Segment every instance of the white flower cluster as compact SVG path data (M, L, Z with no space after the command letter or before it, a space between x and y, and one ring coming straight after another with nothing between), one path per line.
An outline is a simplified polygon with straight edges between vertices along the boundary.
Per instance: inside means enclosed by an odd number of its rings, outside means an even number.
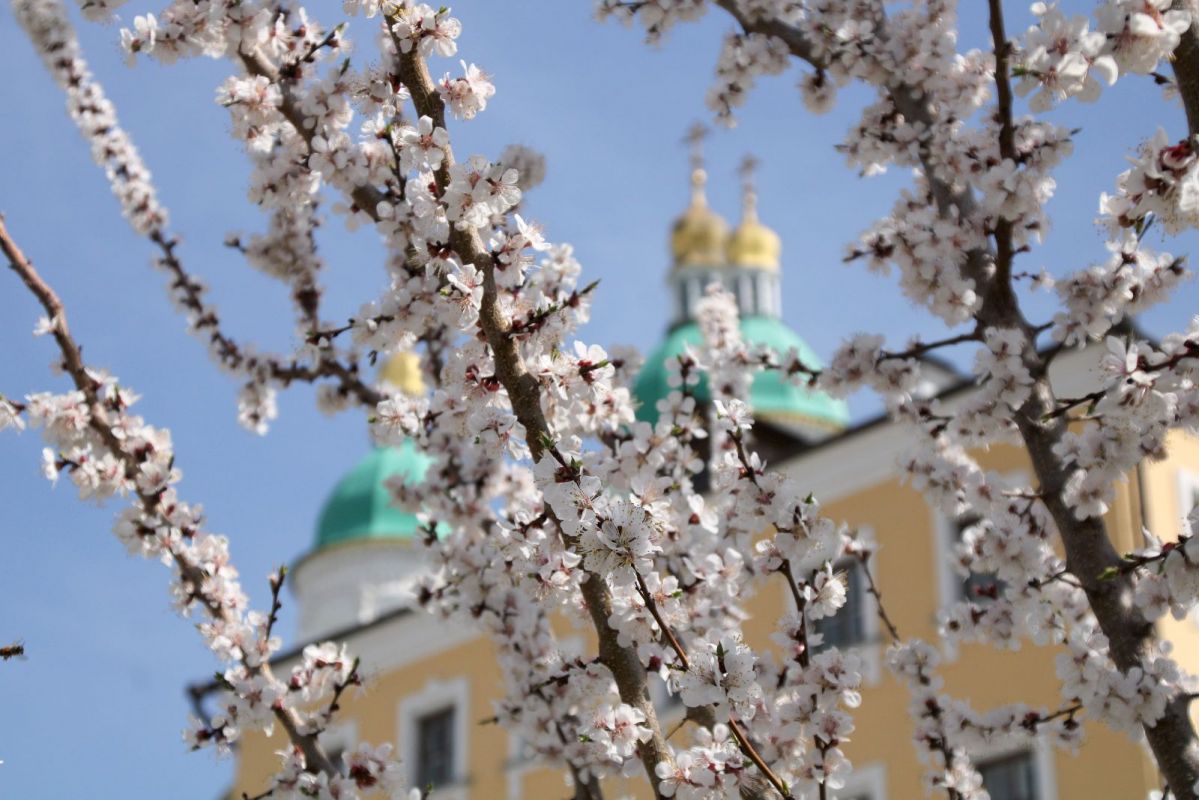
M677 681L681 700L689 707L711 706L719 721L727 722L734 713L738 719L752 719L758 702L762 699L762 690L757 681L754 669L754 657L751 650L735 637L725 636L716 641L706 640L697 641L688 655L690 667Z
M381 796L398 800L420 800L422 794L420 789L405 790L401 787L402 775L389 743L375 747L367 743L362 743L342 756L344 773L331 776L324 772L313 772L308 769L303 754L294 748L279 753L283 767L276 777L271 796L291 800L340 800L352 798Z
M718 723L709 728L700 728L697 734L698 745L674 754L673 763L664 760L655 767L655 776L658 780L658 790L662 796L688 800L718 800L740 797L743 788L749 789L756 786L751 777L751 766L741 752L727 725Z
M1033 380L1023 359L1028 349L1028 339L1022 331L1014 329L992 328L985 333L985 348L980 348L975 359L975 373L985 385L982 393L986 396L993 396L1013 411L1022 407L1031 393Z
M1177 619L1184 619L1191 613L1199 598L1199 514L1199 506L1191 511L1186 520L1186 529L1177 541L1167 542L1153 541L1151 547L1136 552L1129 557L1131 563L1139 566L1141 570L1136 586L1135 601L1149 620L1157 620L1169 612Z
M1167 232L1174 233L1199 225L1199 157L1191 140L1171 142L1163 129L1159 128L1151 139L1142 144L1135 158L1130 159L1132 167L1116 177L1116 194L1102 194L1099 201L1101 219L1114 233L1123 228L1143 229L1153 220L1160 220Z
M1126 233L1107 244L1112 253L1106 263L1087 268L1056 282L1055 287L1063 309L1054 316L1053 338L1067 345L1080 345L1103 338L1115 325L1165 300L1177 285L1190 276L1181 260L1167 253L1155 253L1144 248L1133 234Z
M734 109L744 103L758 76L780 74L792 64L785 44L776 38L756 33L728 35L725 39L716 69L717 83L708 92L707 103L721 121L729 125L734 124Z
M642 768L636 756L638 745L650 738L651 732L644 725L645 715L635 708L622 704L615 707L605 706L597 711L587 725L583 726L581 736L599 752L592 755L592 760L600 763L611 762L623 771L624 777L632 777Z
M316 736L330 725L332 708L319 709L325 699L359 683L356 662L346 654L345 647L330 643L308 646L286 682L274 677L268 663L282 643L272 632L274 617L249 610L225 538L202 530L202 509L180 500L174 485L181 479L168 433L148 425L129 410L138 397L104 374L82 370L73 375L87 387L61 395L31 394L18 412L12 401L2 401L15 417L21 412L51 446L45 449L45 473L53 481L65 473L77 487L80 497L100 502L119 496L128 496L130 505L119 514L113 530L132 554L160 560L174 570L171 591L179 613L203 615L197 627L209 648L227 666L218 676L222 688L215 713L206 719L194 719L183 737L194 748L213 746L225 752L248 731L271 732L280 719L292 733L294 748L274 784L281 797L358 798L358 789L386 789L389 797L408 797L397 782L398 768L386 749L362 749L349 757L346 775L309 772L304 747L315 747ZM277 596L282 575L272 577L272 588Z
M149 172L136 149L118 123L114 108L82 59L78 43L61 4L42 0L17 0L13 6L15 16L26 31L53 78L66 95L68 112L91 147L93 158L104 170L125 217L138 233L146 234L166 225L166 211L159 204Z
M828 517L797 479L767 469L756 448L748 389L759 368L842 396L864 385L879 392L916 441L900 465L911 484L949 515L979 514L957 551L961 571L995 575L990 599L968 598L940 619L945 639L1017 647L1023 640L1061 645L1062 713L1016 705L980 713L940 692L936 650L920 642L895 643L889 662L910 687L916 741L927 760L929 784L968 799L985 796L967 753L985 743L1037 734L1074 747L1083 717L1101 717L1120 730L1141 731L1165 717L1187 680L1141 624L1167 610L1184 615L1194 603L1191 538L1134 553L1110 579L1130 597L1126 620L1140 643L1131 655L1103 636L1087 594L1097 576L1072 574L1055 545L1082 529L1098 534L1114 482L1147 456L1161 456L1171 429L1199 429L1199 325L1158 345L1111 340L1106 387L1076 402L1052 399L1034 326L1023 319L1004 270L1045 234L1053 170L1072 148L1069 132L988 104L996 67L991 52L958 52L954 6L935 0L886 10L866 0L731 3L747 29L726 41L711 102L727 118L759 75L780 73L798 55L815 69L804 90L809 104L826 107L834 87L858 80L875 93L843 144L848 163L868 175L894 167L915 172L914 185L846 254L881 272L895 267L904 293L949 324L975 326L961 336L892 352L876 335L852 336L823 370L745 343L731 296L713 288L698 307L704 344L675 358L656 422L637 421L630 386L639 359L575 339L594 297L569 246L551 243L516 211L543 166L525 154L455 156L447 119L477 119L496 91L481 69L463 60L464 76L432 81L426 58L457 56L461 26L447 9L394 0L346 0L345 11L379 18L380 57L368 67L346 59L345 26L326 27L296 6L175 2L122 35L127 52L167 61L202 54L230 59L237 71L215 93L251 163L250 199L269 216L265 232L228 238L253 266L287 285L305 344L290 360L261 356L222 335L200 284L183 271L140 163L113 133L115 119L87 76L61 10L50 0L18 0L19 13L109 167L131 220L159 246L175 297L222 364L244 377L239 416L258 431L275 415L275 390L295 380L331 379L318 394L322 409L367 406L380 444L409 439L432 459L422 484L391 483L395 502L420 512L434 569L418 595L430 612L478 626L495 640L505 682L496 718L519 735L532 756L584 782L643 769L665 797L728 798L772 784L779 793L816 796L842 788L862 677L858 654L824 646L815 623L846 612L845 560L866 570L870 548ZM128 413L134 395L94 372L66 394L0 400L0 428L40 425L51 445L44 467L51 478L66 474L85 498L130 497L116 532L131 550L174 564L176 603L205 614L200 632L225 663L220 708L188 740L221 747L282 720L293 738L274 788L280 796L350 798L376 790L402 798L390 749L360 748L340 768L322 763L314 742L331 717L323 699L358 684L355 662L336 643L309 647L287 680L271 678L272 617L249 613L223 538L202 531L199 509L180 501L169 436ZM1088 95L1112 72L1152 69L1176 42L1182 18L1156 1L1117 2L1100 9L1099 35L1050 8L1038 8L1040 23L1013 48L1019 80L1049 99ZM1077 344L1164 296L1183 275L1176 262L1123 240L1111 263L1059 282L1058 341ZM386 251L387 286L345 325L321 318L317 235L325 209L377 235ZM1149 215L1186 224L1194 153L1161 140L1148 147L1104 212L1142 233ZM941 345L974 343L978 389L960 404L923 399L921 356ZM984 472L968 450L1038 435L1037 484L1064 487L1055 497ZM358 378L359 360L414 348L423 352L424 397L389 396ZM746 643L743 603L770 581L784 585L795 607L776 624L777 655ZM602 1L601 12L639 20L652 38L706 10L702 0ZM671 751L645 689L648 675L662 676L700 725L692 745ZM604 657L563 653L549 620L556 612L595 628Z
M1126 342L1115 337L1107 338L1108 353L1104 360L1105 371L1113 380L1109 390L1094 398L1089 409L1095 422L1078 431L1066 431L1055 448L1055 453L1072 471L1062 494L1079 520L1100 516L1108 510L1113 494L1113 484L1143 459L1164 454L1166 437L1171 427L1179 425L1194 429L1199 398L1195 398L1196 389L1194 365L1178 374L1169 370L1172 362L1188 358L1188 354L1196 351L1199 327L1197 322L1189 336L1166 341L1164 352L1158 353L1146 343Z
M1071 96L1088 103L1098 98L1103 85L1113 85L1121 73L1150 74L1165 60L1169 59L1191 21L1189 11L1172 8L1169 0L1109 0L1097 8L1095 28L1084 15L1067 17L1055 3L1036 2L1031 5L1038 22L1029 28L1016 56L1017 91L1022 95L1035 91L1030 103L1032 110L1041 112Z
M1062 691L1079 700L1090 715L1100 719L1115 730L1125 732L1135 740L1141 738L1144 727L1153 727L1161 718L1172 694L1190 683L1164 651L1155 652L1144 663L1125 672L1118 670L1104 654L1108 648L1102 633L1094 631L1089 634L1078 632L1067 641L1068 651L1057 656L1057 674L1062 683Z
M901 288L910 299L925 306L948 323L955 324L968 320L978 309L981 303L974 280L964 276L965 254L979 245L982 239L980 232L959 223L946 223L921 191L920 195L903 195L890 216L880 220L855 243L847 248L845 261L865 260L868 268L886 274L892 264L899 268Z
M1167 59L1178 45L1182 35L1191 24L1190 11L1174 8L1169 0L1108 0L1096 10L1099 31L1105 34L1117 63L1122 71L1146 75L1155 70L1161 61Z
M1015 90L1022 95L1035 91L1029 103L1033 111L1046 111L1054 104L1072 96L1086 102L1097 100L1104 84L1112 85L1119 75L1115 57L1109 52L1108 41L1103 31L1091 29L1088 19L1081 15L1067 17L1056 5L1039 2L1031 7L1038 20L1026 33L1023 51L1018 54L1017 74L1020 78Z
M438 90L442 97L443 101L457 119L472 119L486 108L487 102L495 93L495 88L486 75L475 65L462 62L464 77L451 79L449 75L444 76Z
M752 423L748 400L754 372L749 365L771 355L767 348L748 348L741 336L739 313L734 296L715 281L707 287L704 297L697 303L696 316L705 343L696 356L697 362L706 374L715 414L715 431L722 431L727 427L737 430L748 430ZM713 450L718 452L723 444L718 436L713 442Z
M457 53L457 38L461 35L462 25L456 18L449 16L449 8L442 7L437 10L426 4L393 3L386 6L397 15L392 31L400 43L401 51L407 53L415 46L423 56L437 55L450 58ZM367 16L373 16L375 12L367 8Z

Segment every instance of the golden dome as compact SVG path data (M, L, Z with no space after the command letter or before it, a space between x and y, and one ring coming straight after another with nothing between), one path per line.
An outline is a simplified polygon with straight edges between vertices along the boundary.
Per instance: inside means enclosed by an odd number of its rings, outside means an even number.
M675 223L671 235L671 248L674 267L701 266L723 266L725 262L725 250L728 237L728 226L725 220L708 207L704 191L706 173L701 169L694 169L692 175L692 194L691 205Z
M780 268L781 240L777 233L760 222L757 215L756 206L757 200L752 178L752 173L758 162L753 157L747 156L740 168L743 180L743 212L741 222L727 241L727 262L731 265L776 271Z
M730 265L763 269L774 271L780 269L781 239L773 230L762 224L755 217L744 219L729 238L727 248L727 260Z
M419 356L409 351L401 351L391 356L384 364L380 370L379 376L381 381L393 388L411 397L418 397L424 395L426 391L421 372Z

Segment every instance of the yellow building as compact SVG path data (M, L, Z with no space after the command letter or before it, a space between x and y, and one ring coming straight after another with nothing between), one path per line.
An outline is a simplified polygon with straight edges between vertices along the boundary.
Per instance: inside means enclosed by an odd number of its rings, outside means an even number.
M292 587L301 612L298 641L345 640L370 677L366 694L344 700L337 727L325 733L325 743L334 753L359 741L395 741L412 785L434 785L436 799L566 798L564 775L523 760L518 742L500 727L482 722L493 716L492 700L502 696L502 682L491 642L468 628L453 626L411 607L412 586L423 565L414 516L390 506L382 482L393 475L420 481L427 462L413 447L374 450L341 481L323 510L315 546L295 566ZM971 590L987 587L988 576L961 576L952 567L952 547L963 521L943 518L899 478L896 461L910 441L904 429L882 418L851 426L842 403L762 373L752 385L756 443L771 463L812 489L830 517L868 531L880 546L874 568L891 615L903 634L936 642L936 613ZM666 393L665 362L700 335L691 315L706 283L718 279L734 292L741 308L745 338L782 350L796 346L806 358L816 359L779 317L780 243L757 219L750 191L744 218L734 232L705 204L702 170L695 170L692 204L677 222L672 236L675 319L665 343L650 357L636 384L641 414L653 415L654 401ZM846 750L856 768L849 786L835 794L844 800L904 800L925 796L907 711L908 694L882 664L886 644L859 576L848 571L849 605L822 630L827 640L858 651L866 664L862 706L855 712L856 731ZM973 754L994 800L1139 800L1160 783L1152 761L1141 746L1091 720L1079 755L1071 755L1039 745ZM1119 487L1107 521L1120 552L1138 547L1142 523L1166 537L1178 533L1185 513L1199 500L1199 440L1177 434L1170 440L1169 459L1144 466ZM1061 705L1053 661L1058 648L1027 645L1013 653L977 645L957 647L942 670L947 690L983 709L1018 701L1054 708ZM278 732L273 739L251 735L240 744L232 798L265 790L286 742ZM769 634L790 601L777 581L748 603L747 641L758 648L770 647ZM1097 381L1097 355L1091 350L1064 354L1056 360L1052 377L1061 396L1079 396ZM1185 669L1199 669L1199 632L1194 621L1161 623ZM951 405L970 395L972 385L945 367L932 366L933 383L926 389ZM985 469L1028 476L1030 468L1020 449L999 446L978 456ZM607 797L651 796L642 778L606 783ZM594 634L562 624L557 632L564 647L594 648ZM666 728L682 714L663 691L660 699ZM286 673L303 644L278 658L278 671Z

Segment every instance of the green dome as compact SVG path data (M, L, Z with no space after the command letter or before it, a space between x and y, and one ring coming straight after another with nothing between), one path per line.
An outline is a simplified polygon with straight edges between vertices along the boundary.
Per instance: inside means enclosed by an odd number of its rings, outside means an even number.
M418 450L411 441L405 440L399 447L376 447L341 479L324 505L318 523L314 550L353 540L412 538L421 527L416 515L394 505L386 484L388 479L399 475L405 484L419 483L423 480L431 462L430 458Z
M750 403L755 416L764 420L791 423L807 423L830 428L843 428L848 424L849 416L845 403L824 393L802 388L783 379L777 371L765 370L756 373L751 388ZM638 419L654 422L658 415L656 404L671 392L668 382L669 367L689 344L694 350L703 344L703 338L697 322L692 321L677 327L647 360L636 380L634 392L640 404L637 410ZM743 317L740 324L743 338L749 343L765 345L782 356L794 347L804 363L819 367L820 363L809 346L779 319L762 316ZM710 399L706 376L702 376L695 395L701 401Z

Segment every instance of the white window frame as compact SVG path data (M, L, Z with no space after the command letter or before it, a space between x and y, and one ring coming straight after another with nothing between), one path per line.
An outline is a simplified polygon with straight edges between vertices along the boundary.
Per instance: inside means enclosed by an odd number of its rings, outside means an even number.
M935 515L934 533L935 547L934 554L938 586L937 611L945 610L963 600L960 588L964 579L954 568L953 550L959 542L957 535L958 519L937 511Z
M1190 498L1199 492L1199 473L1186 469L1179 469L1177 477L1178 518L1179 532L1182 533L1185 519L1194 506L1189 506Z
M881 630L877 610L874 606L875 601L870 595L867 582L863 573L860 582L862 596L858 600L858 605L863 616L863 642L857 645L842 648L843 652L856 655L861 661L862 686L871 687L880 684L882 675L882 653ZM866 542L875 542L872 527L860 525L857 529L859 539ZM785 613L791 613L795 611L790 593L786 593L784 600ZM832 563L835 572L838 564L852 560L858 569L863 568L857 559L839 558ZM842 608L837 613L844 613L846 609ZM879 575L874 574L876 581Z
M1058 800L1055 767L1055 759L1053 749L1049 742L1042 735L1028 740L1019 740L1003 742L968 753L974 768L981 773L980 762L997 760L1024 753L1031 754L1036 775L1037 800Z
M863 642L841 649L845 652L857 655L861 663L862 681L864 686L875 686L881 682L881 653L882 649L880 624L874 598L870 595L868 582L866 578L863 565L855 558L839 560L842 563L849 559L856 569L863 570L859 577L860 596L856 598L847 598L847 605L837 612L842 614L849 606L851 600L855 601L862 618ZM858 533L867 541L874 541L869 529L861 528ZM833 567L835 571L839 562L835 560Z
M933 532L934 546L933 555L938 588L937 607L938 612L948 609L961 599L959 589L962 578L953 567L952 550L957 545L956 532L957 517L950 516L935 508L933 512L934 521ZM1022 485L1028 483L1028 474L1022 471L1013 471L999 475L1006 482Z
M1183 468L1177 471L1177 522L1179 536L1186 531L1186 519L1192 508L1187 508L1190 498L1199 492L1199 472ZM1193 627L1199 628L1199 614L1191 613L1187 617Z
M348 720L342 723L331 726L320 733L317 740L324 752L328 753L332 750L340 749L342 754L333 765L339 770L345 769L343 759L345 755L351 753L358 743L357 723L353 720Z
M524 776L536 766L534 759L522 758L524 747L524 742L518 734L512 731L508 731L508 756L506 762L506 787L508 800L521 800Z
M449 786L437 788L437 796L446 800L464 800L467 796L469 724L469 685L466 677L446 681L432 680L419 692L405 697L399 702L398 719L398 740L400 744L402 763L408 785L414 785L417 776L419 747L419 720L426 715L452 706L454 712L454 748L452 768L452 782Z
M865 794L870 800L886 800L887 796L886 787L886 773L885 764L874 762L860 767L855 765L852 773L846 780L844 788L836 791L833 797L858 797Z

